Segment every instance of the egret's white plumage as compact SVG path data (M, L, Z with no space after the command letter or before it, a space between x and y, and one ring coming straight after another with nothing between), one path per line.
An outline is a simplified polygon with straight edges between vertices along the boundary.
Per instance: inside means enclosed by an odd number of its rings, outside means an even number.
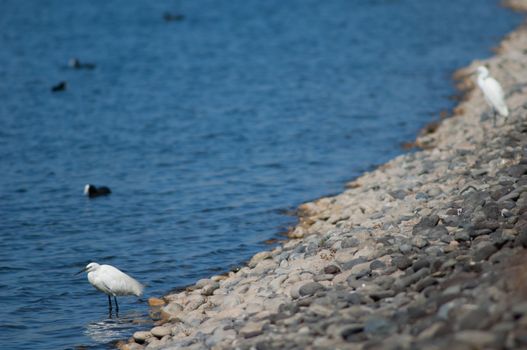
M117 310L118 310L118 305L115 296L125 296L130 295L141 296L143 292L144 286L136 280L113 266L109 265L99 265L98 263L92 262L87 265L81 272L86 271L88 280L93 287L102 292L108 295L110 312L112 310L110 296L114 297Z
M93 262L87 265L86 269L88 281L98 290L108 295L115 296L119 296L134 295L141 296L144 288L143 285L136 280L111 265L100 265L97 263Z
M509 113L505 100L504 93L502 88L498 81L491 77L487 68L483 66L477 67L477 72L478 76L477 81L479 87L482 91L487 102L493 109L495 114L496 111L503 117L507 117Z

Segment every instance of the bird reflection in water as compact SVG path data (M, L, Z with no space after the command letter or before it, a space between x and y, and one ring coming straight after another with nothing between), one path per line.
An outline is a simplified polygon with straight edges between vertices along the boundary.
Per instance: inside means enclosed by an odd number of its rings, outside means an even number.
M138 329L143 328L152 323L145 315L138 312L128 312L118 318L109 318L88 323L85 327L84 334L96 342L101 343L107 343L126 338L132 333L131 329L137 328Z

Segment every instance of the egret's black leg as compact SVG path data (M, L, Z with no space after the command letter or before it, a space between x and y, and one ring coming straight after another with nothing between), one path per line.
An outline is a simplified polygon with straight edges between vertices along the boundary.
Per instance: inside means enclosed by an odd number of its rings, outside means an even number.
M116 297L114 295L114 300L116 308L116 316L118 316L119 309Z
M493 126L496 127L497 123L497 114L496 109L493 108Z
M109 318L111 318L112 314L112 306L111 299L110 295L108 295L109 311Z
M484 112L480 117L480 123L483 135L483 139L486 139L487 129L487 125L488 125L486 121L488 118L488 112Z

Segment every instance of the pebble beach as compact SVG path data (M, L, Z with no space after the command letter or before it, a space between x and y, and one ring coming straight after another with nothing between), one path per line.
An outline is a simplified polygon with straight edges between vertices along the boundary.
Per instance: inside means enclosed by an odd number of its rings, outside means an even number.
M289 232L289 239L277 248L256 254L242 269L201 280L182 291L149 300L152 312L159 320L154 328L134 333L131 338L116 345L121 349L400 349L514 349L527 347L527 147L527 26L523 25L507 36L496 50L495 56L487 60L477 60L454 74L463 98L450 117L442 120L438 127L427 127L414 143L418 149L398 157L348 183L343 193L304 204L298 210L299 224ZM493 126L491 110L475 85L474 70L483 63L504 88L510 115ZM527 0L507 1L508 6L523 11L527 10Z

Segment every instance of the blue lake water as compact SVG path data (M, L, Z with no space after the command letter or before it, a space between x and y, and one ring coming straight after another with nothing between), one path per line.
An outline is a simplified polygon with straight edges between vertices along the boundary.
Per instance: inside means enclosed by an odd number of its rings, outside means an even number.
M400 143L413 139L418 130L444 109L453 107L451 73L475 58L488 56L501 37L520 23L520 15L498 7L498 0L331 0L130 1L2 0L0 6L0 335L4 349L108 349L116 339L126 339L137 329L149 327L147 297L163 295L171 289L226 270L266 247L263 241L277 236L296 220L283 212L305 201L342 190L344 182L402 152ZM147 285L145 298L120 298L121 319L107 319L107 298L89 285L85 277L72 275L91 261L116 265ZM85 183L108 185L113 191L112 196L90 200L81 194ZM95 70L77 70L66 67L71 56L97 65ZM183 21L163 21L164 11L185 14ZM67 81L67 91L52 94L49 88L60 81Z

